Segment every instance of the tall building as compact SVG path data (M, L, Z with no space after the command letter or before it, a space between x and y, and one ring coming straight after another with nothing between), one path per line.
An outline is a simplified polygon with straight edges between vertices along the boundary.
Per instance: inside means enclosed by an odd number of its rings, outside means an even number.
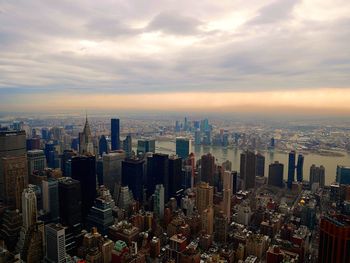
M123 161L122 162L122 185L124 186L128 186L129 188L132 192L135 200L142 202L143 200L143 188L144 164L144 160L136 159L127 159Z
M28 185L28 176L27 159L25 154L21 156L4 157L0 158L2 165L1 173L3 178L3 192L0 193L3 194L3 199L5 203L11 208L16 209L21 209L21 196L23 191Z
M72 158L72 178L80 182L81 189L82 215L83 219L85 218L93 204L96 197L96 163L95 156L78 156Z
M339 262L343 263L350 262L349 243L350 245L350 218L343 215L336 215L334 216L325 216L321 218L320 226L319 249L318 262L322 263L331 262Z
M287 184L289 189L293 188L292 187L292 183L294 182L295 176L295 167L296 153L295 151L291 151L289 154L288 165L288 179Z
M339 184L343 184L348 185L350 184L350 166L343 166L339 165L337 166L336 175L336 180Z
M217 243L225 244L227 242L228 228L229 221L227 217L226 217L224 213L220 212L215 218L214 231L214 237Z
M202 214L203 211L210 206L211 208L213 205L213 195L214 191L213 190L213 186L210 186L208 183L202 182L196 186L196 206L199 214Z
M3 157L9 157L22 156L26 154L26 135L25 131L10 131L6 130L4 131L0 131L0 200L4 200L5 195L4 182L4 178L2 160Z
M256 176L263 177L264 177L265 173L265 159L264 155L263 155L259 153L257 153L256 156Z
M33 173L33 171L43 171L46 167L46 159L45 154L43 150L31 150L27 152L28 166L28 175L34 174Z
M90 126L86 115L85 125L84 126L83 132L79 133L79 153L82 154L94 154L94 148L92 140L91 131Z
M116 186L116 185L120 186L122 182L122 162L125 158L125 152L121 150L117 150L119 151L114 151L107 154L103 155L102 160L103 158L103 184L106 186L113 192Z
M155 153L157 154L153 154L153 156L148 158L147 163L148 167L147 168L147 189L150 194L153 194L156 185L159 184L163 184L165 191L165 200L167 201L169 197L168 195L169 187L169 157L167 154Z
M52 178L48 178L47 180L43 180L42 183L42 191L43 207L44 211L50 214L50 217L52 221L57 221L59 218L59 197L58 182L57 180Z
M143 140L138 140L137 145L137 155L139 155L141 153L146 154L144 153L150 152L155 153L155 140L153 139L141 139Z
M202 230L204 230L206 234L212 235L213 234L214 226L213 228L214 220L214 210L212 206L208 206L207 208L203 210L201 214Z
M102 135L99 140L99 154L101 157L104 153L108 153L109 152L108 149L108 143L105 135Z
M226 219L227 217L228 222L230 222L231 216L231 201L233 182L233 173L232 175L231 171L224 171L223 178L223 205L222 209Z
M201 145L201 132L198 130L196 130L195 133L195 145Z
M303 180L303 170L304 160L304 156L301 154L299 154L298 157L296 169L297 169L297 180L298 182L302 182Z
M50 168L58 168L60 167L59 150L59 145L57 145L51 141L45 144L45 148L44 150L46 158L47 166Z
M35 192L30 188L27 188L23 190L22 197L22 209L23 225L26 230L27 230L36 223L37 219L37 201Z
M114 222L114 218L112 212L112 210L115 206L114 200L113 200L109 190L104 186L100 186L99 191L98 197L96 199L94 204L89 213L87 217L87 227L89 228L96 227L102 235L107 235L108 229Z
M311 187L314 183L318 183L320 187L324 187L325 185L325 170L324 166L320 165L322 166L318 167L313 164L310 168L310 175L309 179L310 185Z
M80 182L71 178L67 177L59 178L59 206L60 222L65 225L70 227L81 223L82 216L81 213L81 189Z
M32 150L40 149L40 138L31 138L26 140L26 147L27 151Z
M130 134L128 134L124 140L123 143L123 150L125 151L127 159L128 158L130 158L132 154L132 138Z
M120 144L120 120L115 118L111 119L111 149L112 151L121 149Z
M191 151L191 140L187 138L182 137L178 137L177 139L176 137L176 154L184 160L187 159Z
M283 164L278 162L279 161L275 161L275 162L269 165L268 186L269 185L279 187L283 187L283 178L284 166Z
M62 225L58 224L51 223L46 225L45 224L45 229L46 251L46 256L45 258L47 262L54 263L62 263L66 262L65 235L65 229Z
M161 220L164 216L164 188L162 184L157 184L155 189L154 196L154 206L153 204L155 214L158 215Z
M242 153L241 152L240 167L240 175L243 181L244 185L244 189L250 189L255 187L256 166L256 156L254 152L250 151L246 151Z
M201 159L201 181L206 182L213 186L214 184L215 165L215 157L209 153L207 154L202 156Z
M6 209L2 215L2 221L0 225L0 238L5 241L6 246L9 251L13 251L14 250L17 243L22 226L22 222L23 220L19 210L18 209L14 210L12 210Z
M182 189L182 159L176 156L170 156L169 159L169 197L174 197L177 192Z

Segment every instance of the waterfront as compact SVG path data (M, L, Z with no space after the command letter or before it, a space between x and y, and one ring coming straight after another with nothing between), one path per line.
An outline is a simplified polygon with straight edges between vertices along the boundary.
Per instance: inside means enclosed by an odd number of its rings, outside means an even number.
M326 176L325 180L327 185L329 185L335 181L336 171L336 165L346 165L350 166L350 154L342 152L343 156L328 156L312 153L304 154L305 157L304 162L304 180L309 180L309 172L311 164L322 165L325 167ZM196 156L196 160L200 159L200 156L209 152L214 155L218 163L221 163L226 160L231 161L233 170L239 170L240 164L240 156L241 150L236 148L228 148L208 146L193 146L192 149ZM260 152L265 156L265 175L267 178L269 164L276 161L284 164L284 178L287 179L288 159L288 153L273 151ZM156 148L157 152L171 154L175 154L175 141L156 141Z

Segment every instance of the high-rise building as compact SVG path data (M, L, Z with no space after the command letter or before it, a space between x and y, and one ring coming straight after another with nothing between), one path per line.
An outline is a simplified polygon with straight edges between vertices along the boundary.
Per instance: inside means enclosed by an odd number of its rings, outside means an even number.
M96 161L95 156L78 156L72 158L72 178L80 182L81 189L82 215L83 219L85 218L93 204L96 197Z
M20 231L22 227L22 222L23 220L19 210L18 209L14 210L6 209L2 215L2 221L0 225L0 238L5 241L6 246L9 251L13 251L17 243Z
M169 159L169 195L170 197L174 197L177 192L182 189L182 159L176 156L170 156Z
M27 152L28 166L28 175L30 175L34 172L32 171L39 171L39 172L43 171L46 167L46 159L45 154L43 150L31 150Z
M343 184L347 185L350 184L350 166L347 167L347 166L338 165L337 167L336 174L336 180L339 184Z
M32 150L40 149L40 138L36 138L38 137L34 138L31 138L26 140L26 147L27 151Z
M246 151L242 153L241 152L240 167L240 175L243 181L244 185L244 189L250 189L255 187L256 166L256 156L254 152L250 151Z
M304 160L304 156L301 154L299 154L298 157L296 169L297 169L297 180L298 182L302 182L303 180L303 170Z
M201 143L201 132L198 130L196 130L195 133L195 145L200 145Z
M196 206L199 214L202 214L203 211L210 206L211 208L213 205L213 195L214 191L213 190L213 186L210 186L208 183L202 182L196 186Z
M33 225L37 222L37 201L35 192L30 188L27 188L23 190L22 197L22 209L23 225L25 229L26 230L27 230Z
M256 155L256 176L263 177L264 177L265 173L265 159L264 155L263 155L259 153L257 154Z
M288 165L288 179L287 184L289 189L293 188L292 187L292 183L294 182L295 178L295 165L296 155L295 151L291 151L289 154Z
M61 164L62 176L67 177L71 177L71 161L72 157L76 156L77 154L75 151L71 150L64 150L64 151L61 157Z
M120 120L115 118L111 119L111 149L112 151L121 149L120 144Z
M332 216L325 216L321 218L320 227L319 247L318 249L319 253L318 258L318 262L322 263L331 262L341 262L343 263L350 262L349 243L350 245L350 218L343 215L336 215Z
M85 125L84 126L83 132L79 133L79 153L82 154L94 154L94 148L92 140L91 131L90 126L86 115Z
M214 210L212 206L208 206L207 208L203 210L201 214L202 230L204 230L206 234L212 235L213 234L214 226L213 228L214 220Z
M123 143L123 150L125 151L127 159L128 158L130 158L132 154L132 138L130 134L128 134L124 140Z
M45 258L47 262L58 263L62 263L66 262L65 235L65 229L62 225L58 224L51 223L46 225L45 224L45 229L46 251L46 256Z
M201 181L206 182L213 186L214 184L215 165L215 157L209 153L207 154L202 156L201 159Z
M153 156L148 158L147 163L148 167L147 168L147 189L150 194L153 194L156 185L159 184L163 184L165 192L165 200L167 201L169 197L168 195L169 187L169 157L167 154L155 153L157 154L153 154Z
M155 153L155 140L153 139L141 139L143 140L138 140L137 145L137 155L139 155L141 153L146 154L144 153L150 152Z
M108 153L109 152L108 149L108 143L105 135L102 135L99 140L99 154L101 157L104 153Z
M176 137L176 154L184 160L187 159L191 151L191 140L187 138L182 137L178 137L177 139Z
M87 217L87 227L89 228L96 227L102 235L107 235L108 229L114 222L114 218L112 214L112 210L115 206L114 200L113 200L109 190L104 186L100 186L98 195L93 206L90 211Z
M142 202L143 198L143 186L144 160L136 159L127 159L123 161L122 162L122 185L125 186L129 186L129 188L133 193L134 199L140 202Z
M28 176L27 159L25 155L20 156L6 157L0 158L2 165L1 173L3 178L3 199L5 203L10 207L14 209L21 209L21 196L23 191L28 185Z
M268 185L280 187L283 187L283 178L284 166L283 164L278 162L279 161L275 161L275 162L269 165L269 166Z
M153 204L155 214L158 215L161 220L164 216L164 188L162 184L157 184L155 189L154 196L154 206Z
M121 150L117 150L119 151L113 151L107 154L104 154L102 158L103 160L103 184L106 186L113 192L116 186L116 185L120 186L122 182L122 162L125 158L125 152Z
M3 157L7 157L22 156L26 154L26 135L25 131L12 131L6 130L4 131L0 131L0 200L4 200L5 196L3 167L2 166L2 159Z
M43 180L42 183L42 191L43 207L44 211L50 214L50 217L52 221L58 221L59 217L59 197L58 182L57 180L52 178L48 178L47 180Z
M324 166L320 165L322 166L318 167L313 164L310 168L310 175L309 179L310 185L311 187L314 183L318 183L320 187L324 187L325 185L325 170Z
M44 151L45 153L47 166L50 168L58 168L60 167L59 150L59 145L57 145L53 142L51 141L47 143L46 142Z
M224 213L225 217L229 222L231 218L231 201L233 182L233 176L231 172L232 171L224 171L223 176L223 204L222 209Z
M227 240L228 231L228 227L229 221L228 219L222 211L215 217L214 232L214 237L216 242L223 244L225 244Z
M60 221L63 225L70 226L74 226L80 223L82 218L81 211L81 189L80 182L69 177L63 177L59 179L58 190L59 188L59 207Z

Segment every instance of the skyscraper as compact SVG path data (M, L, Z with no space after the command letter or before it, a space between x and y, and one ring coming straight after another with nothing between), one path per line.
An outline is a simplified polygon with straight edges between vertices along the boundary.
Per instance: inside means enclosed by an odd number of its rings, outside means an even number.
M37 201L35 193L31 188L27 188L23 190L22 197L22 209L23 225L25 229L26 230L27 230L36 223L37 219Z
M99 140L99 154L101 157L104 153L108 153L108 143L106 137L103 135L102 135Z
M191 151L191 140L187 138L182 137L178 137L177 139L176 137L176 154L184 160L187 159Z
M213 186L214 184L215 163L215 157L209 153L205 155L202 155L201 160L201 181L206 182Z
M259 153L257 154L256 155L256 176L264 177L265 173L265 159L264 155L263 155Z
M59 178L59 206L60 222L65 225L71 227L81 223L82 216L81 215L81 189L80 182L71 178L67 177Z
M96 197L96 163L95 156L79 156L72 158L72 178L80 182L81 190L82 210L82 214L83 220L87 214L92 206Z
M125 158L125 152L121 150L117 150L119 151L113 151L107 154L104 154L102 158L103 160L103 184L109 188L112 194L116 186L120 186L122 182L122 162Z
M314 183L318 183L320 187L324 187L325 183L325 170L324 166L320 165L322 166L318 167L313 164L310 168L310 176L309 180L310 184L311 187Z
M240 167L240 176L242 179L244 183L244 189L250 189L255 187L256 166L256 156L254 152L250 151L246 151L242 153L241 152Z
M43 150L31 150L27 152L28 166L28 175L30 175L34 172L32 171L43 171L46 167L46 160L45 155Z
M120 120L115 118L111 119L111 149L112 151L121 149L120 148Z
M94 154L94 148L91 135L91 131L90 126L86 115L85 125L84 126L83 132L79 133L79 153L82 154Z
M155 153L157 154L153 154L153 156L148 158L147 163L148 161L147 174L147 186L149 194L153 194L156 185L159 184L163 184L163 185L165 189L165 201L167 201L169 197L168 195L169 187L169 157L167 154Z
M298 182L302 182L303 180L303 170L304 160L304 156L301 154L298 155L297 165L296 170L297 168L297 180Z
M213 205L213 195L214 191L213 190L213 186L210 186L208 183L202 182L196 186L196 206L199 214L201 215L204 210L210 206L211 208Z
M4 131L0 131L0 200L4 200L5 195L4 183L4 179L2 163L2 158L5 157L24 156L26 153L26 135L25 131L10 131L6 130Z
M350 166L347 167L347 166L338 165L337 167L336 174L336 181L340 184L344 184L349 185L350 183Z
M201 132L198 130L196 130L195 133L195 145L200 145L201 143Z
M322 216L320 224L320 231L319 246L318 250L319 252L318 259L320 263L333 262L339 262L343 263L350 262L349 243L350 245L350 218L346 216L342 215L336 215L332 216Z
M280 187L283 187L283 179L284 165L280 163L277 161L275 161L275 162L269 165L269 166L268 185Z
M295 151L291 151L289 154L288 169L288 179L287 184L289 189L291 189L292 185L293 181L294 183L295 173L295 163L296 155Z
M157 184L155 188L154 197L154 206L153 204L155 214L158 215L161 220L164 216L164 206L165 190L162 184Z
M179 191L182 187L182 159L176 156L170 156L169 159L169 197L174 197L177 191Z
M125 151L127 159L128 158L130 158L132 153L132 138L130 134L128 134L124 140L123 143L123 150Z
M228 222L230 222L231 214L231 201L233 182L233 176L231 172L232 171L224 171L223 178L223 203L222 209L226 219L227 217Z
M51 223L46 225L45 224L46 256L46 260L49 262L63 263L66 262L65 235L65 228L62 226L58 224Z
M144 164L144 160L136 159L127 159L123 161L122 162L122 185L125 186L129 186L129 188L132 192L135 200L142 202L143 198L143 182Z
M146 154L144 153L150 152L155 153L155 140L153 139L141 139L143 140L138 140L137 145L137 155L139 155L141 153Z
M52 221L56 222L59 218L59 197L58 182L57 180L52 178L48 178L47 180L43 180L42 183L43 206L44 211L48 213L50 213L50 217Z

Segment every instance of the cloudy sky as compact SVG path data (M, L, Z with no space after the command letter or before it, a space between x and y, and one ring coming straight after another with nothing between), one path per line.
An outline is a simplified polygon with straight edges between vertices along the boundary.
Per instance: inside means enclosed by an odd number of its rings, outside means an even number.
M0 111L36 111L68 109L85 111L85 109L116 110L229 111L247 111L325 113L350 114L350 0L202 0L105 0L45 1L25 0L0 0Z

